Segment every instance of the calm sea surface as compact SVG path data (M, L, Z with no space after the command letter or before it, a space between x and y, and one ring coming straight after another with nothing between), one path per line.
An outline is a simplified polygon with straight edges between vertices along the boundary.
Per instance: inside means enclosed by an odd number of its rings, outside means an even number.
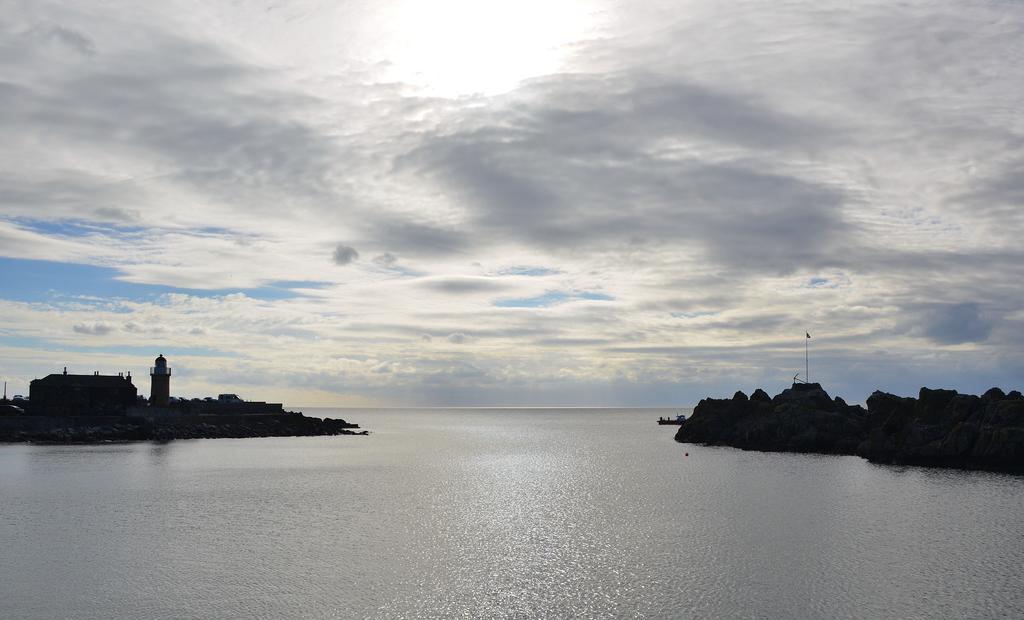
M207 440L86 446L0 445L0 618L382 617L1005 618L1024 618L1024 478L992 474L875 466L857 458L770 454L675 444L673 427L658 427L653 421L668 410L306 410L313 415L339 415L372 431L368 437Z

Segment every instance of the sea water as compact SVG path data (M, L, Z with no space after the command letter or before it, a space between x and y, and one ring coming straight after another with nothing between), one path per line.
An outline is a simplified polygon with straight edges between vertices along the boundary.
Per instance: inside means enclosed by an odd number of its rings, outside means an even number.
M678 413L666 410L447 410L307 410L307 414L345 417L371 431L369 436L147 442L82 446L0 444L0 616L7 618L364 618L459 617L870 618L1024 617L1024 477L975 472L880 466L852 457L757 453L674 443L674 426L657 426L656 418Z

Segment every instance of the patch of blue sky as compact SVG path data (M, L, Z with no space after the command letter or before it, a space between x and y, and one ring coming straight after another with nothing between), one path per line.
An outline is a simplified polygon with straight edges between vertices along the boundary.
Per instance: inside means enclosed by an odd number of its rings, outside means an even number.
M266 286L256 288L236 289L218 289L212 290L190 289L177 289L168 292L180 292L195 296L206 297L218 297L235 293L241 293L251 298L267 301L272 301L298 298L303 296L300 292L292 288Z
M569 300L570 296L564 292L558 291L547 291L544 294L528 298L516 298L497 300L493 305L504 308L530 308L547 307L559 304Z
M77 301L86 303L90 301L98 302L119 299L138 301L148 301L168 293L179 293L202 297L219 297L234 293L242 293L251 298L270 301L294 298L302 295L291 288L276 286L267 286L252 288L193 289L151 284L132 283L118 278L123 274L117 268L72 263L0 257L0 298L14 301L31 302Z
M27 230L46 235L55 235L67 237L79 237L99 233L132 236L152 231L152 228L136 225L106 221L96 221L80 219L46 220L15 218L17 225ZM183 234L188 234L200 237L222 237L243 238L252 236L221 227L201 227L193 229L178 231Z
M237 236L241 236L237 232L227 228L208 226L194 229L190 229L195 233L216 236L226 236L230 235Z
M19 221L19 225L26 229L46 235L58 235L67 237L84 236L101 231L114 231L127 234L143 232L146 228L139 226L124 225L105 222L90 222L83 220L59 220L53 221L35 220Z
M697 311L693 312L674 312L670 313L673 318L687 319L691 319L714 316L718 314L718 312L710 311Z
M819 277L813 277L808 280L806 286L809 288L837 288L839 284L827 278Z
M510 308L531 308L548 307L576 300L605 301L612 301L614 297L601 293L585 292L572 294L561 291L553 290L537 296L526 298L515 298L498 300L492 304L497 307Z
M517 266L512 266L498 270L498 275L510 275L534 277L542 277L562 273L560 270L546 267Z
M113 345L106 343L93 346L65 343L57 343L40 338L12 335L0 335L0 344L13 347L30 348L36 350L50 350L66 352L75 352L90 353L100 351L104 353L138 356L142 359L154 358L157 354L161 353L168 357L176 356L181 357L220 357L235 358L240 357L238 353L205 347L188 347L140 345Z
M386 268L388 272L396 274L403 278L418 278L427 275L426 273L414 270L399 266L394 266Z

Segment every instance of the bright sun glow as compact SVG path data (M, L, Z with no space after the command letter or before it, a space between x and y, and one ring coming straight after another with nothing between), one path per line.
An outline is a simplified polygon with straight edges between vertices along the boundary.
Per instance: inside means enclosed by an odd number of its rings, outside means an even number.
M560 70L568 55L571 44L584 38L594 29L596 17L587 4L571 0L522 0L515 2L482 2L478 0L444 0L440 2L409 0L396 12L396 22L391 32L393 39L387 43L393 78L422 88L425 93L440 96L454 96L470 94L495 94L511 89L520 81Z

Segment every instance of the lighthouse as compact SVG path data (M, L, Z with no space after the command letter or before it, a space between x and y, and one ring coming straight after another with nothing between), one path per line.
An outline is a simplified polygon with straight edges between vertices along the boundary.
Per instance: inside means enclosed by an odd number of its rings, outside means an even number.
M169 403L169 383L172 369L167 366L167 361L161 353L155 360L155 364L151 369L151 387L150 406L159 407L166 407Z

